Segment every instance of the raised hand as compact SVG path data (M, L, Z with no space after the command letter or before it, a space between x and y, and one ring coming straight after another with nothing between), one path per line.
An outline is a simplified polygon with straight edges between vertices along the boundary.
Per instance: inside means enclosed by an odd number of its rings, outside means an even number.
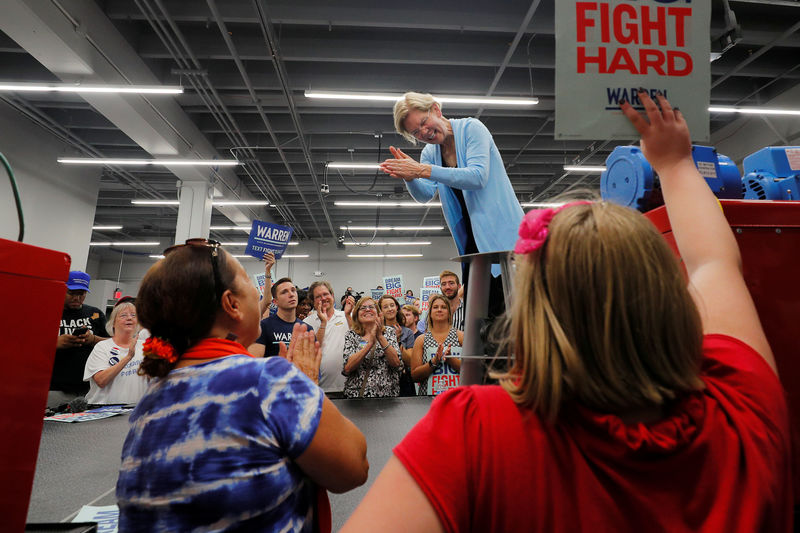
M403 179L407 181L422 177L430 177L430 165L421 164L395 147L390 147L391 152L396 158L386 160L380 164L380 170L385 173L390 175L391 177Z
M677 164L692 160L691 151L691 140L688 127L680 111L672 108L666 98L661 94L657 94L658 106L644 90L638 95L645 108L646 119L627 102L621 104L621 109L641 136L641 150L647 160L659 174L667 173Z
M283 357L293 364L310 379L317 384L319 379L319 371L322 354L320 345L316 340L313 332L307 331L305 326L301 324L295 324L293 328L291 340L288 349L284 343L279 343L279 356Z
M412 157L406 154L401 150L400 149L393 146L390 146L390 151L395 158L398 159L413 159Z
M265 262L265 274L270 277L271 269L275 264L276 260L274 254L271 252L263 254L263 259Z
M327 310L327 305L320 300L315 303L314 308L316 311L320 321L320 329L326 326L328 321Z
M348 296L345 300L343 308L343 310L346 315L350 315L352 312L353 308L355 304L355 300L352 296Z

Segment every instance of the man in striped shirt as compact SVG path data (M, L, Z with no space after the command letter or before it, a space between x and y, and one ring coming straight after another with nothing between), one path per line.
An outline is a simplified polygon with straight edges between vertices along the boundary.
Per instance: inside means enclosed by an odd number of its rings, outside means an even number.
M456 329L462 331L464 330L465 307L462 299L459 295L460 283L459 278L453 271L445 270L440 275L440 289L443 295L448 299L453 318L452 326Z

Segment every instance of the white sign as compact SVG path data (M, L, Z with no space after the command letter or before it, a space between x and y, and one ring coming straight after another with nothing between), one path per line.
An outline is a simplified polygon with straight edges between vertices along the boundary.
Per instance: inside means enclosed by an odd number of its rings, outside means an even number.
M672 105L680 107L694 140L704 141L709 139L710 58L710 35L709 31L711 2L684 0L605 0L595 1L559 0L556 4L555 19L556 41L556 102L555 139L636 139L639 135L619 109L620 101L626 100L639 110L643 109L638 97L637 88L644 88L653 98L658 90L667 97Z
M117 533L118 527L119 510L117 505L105 506L92 506L86 505L81 508L78 514L72 521L78 523L97 522L97 532L110 533Z
M440 288L440 279L438 275L436 276L428 276L423 278L423 288L433 288L437 289Z
M460 386L460 373L454 370L447 364L443 362L434 371L428 379L425 394L431 396L436 396L452 388ZM460 358L462 351L462 347L452 346L450 349L450 353L447 357ZM427 361L432 359L438 348L430 348L426 349Z
M383 285L385 290L385 294L392 296L398 300L404 297L403 284L403 279L402 275L394 275L390 276L385 276L383 279Z

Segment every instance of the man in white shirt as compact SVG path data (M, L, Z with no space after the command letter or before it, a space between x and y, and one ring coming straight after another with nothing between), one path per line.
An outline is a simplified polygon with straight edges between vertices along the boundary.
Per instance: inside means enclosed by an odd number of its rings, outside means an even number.
M316 336L322 348L322 359L320 369L319 385L330 398L343 397L345 378L342 373L344 361L343 355L345 334L350 328L351 318L350 314L355 303L353 297L348 297L344 304L344 310L335 310L333 289L328 281L315 281L309 288L309 294L313 301L314 309L304 321L316 331Z

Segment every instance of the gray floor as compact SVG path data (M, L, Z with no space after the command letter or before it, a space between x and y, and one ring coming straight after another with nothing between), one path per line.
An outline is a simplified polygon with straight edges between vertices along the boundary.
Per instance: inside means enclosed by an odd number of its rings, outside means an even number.
M83 505L111 505L116 503L114 492L119 464L121 447L128 429L127 414L107 419L75 424L46 421L43 428L33 488L27 518L28 522L57 522L71 520ZM347 519L390 457L392 449L408 431L428 410L432 398L404 398L398 399L355 400L333 400L337 407L363 431L367 439L370 468L369 478L365 486L343 495L330 494L334 530L338 530Z

